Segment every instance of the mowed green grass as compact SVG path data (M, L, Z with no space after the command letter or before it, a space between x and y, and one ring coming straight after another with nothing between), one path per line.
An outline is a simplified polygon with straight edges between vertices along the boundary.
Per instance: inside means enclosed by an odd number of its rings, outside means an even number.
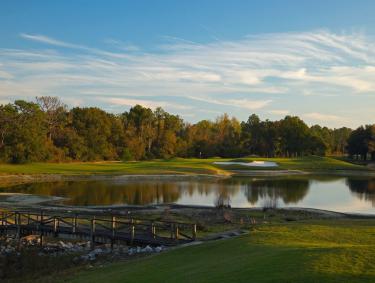
M272 170L303 170L307 171L326 170L368 170L366 167L358 165L345 161L334 158L329 157L309 156L308 157L288 158L242 158L232 160L234 161L240 161L249 162L257 160L260 161L271 161L275 162L280 166L269 168ZM242 170L247 168L251 170L258 169L265 169L269 170L269 169L260 167L259 168L239 166L233 167L226 167L222 166L223 168L230 169L242 169Z
M247 235L232 239L218 241L190 247L181 248L145 258L110 265L75 274L63 279L64 282L89 283L102 282L110 283L173 282L185 283L210 282L305 282L375 282L375 222L371 220L346 220L334 221L330 220L303 224L299 223L272 225L259 227Z
M192 159L175 158L168 160L159 160L132 162L99 162L45 163L36 163L16 165L8 164L0 164L0 174L65 174L69 175L90 174L221 174L225 175L230 173L231 170L247 170L268 169L266 168L261 168L236 165L224 166L226 165L216 165L212 162L219 161L235 161L250 162L255 160L276 161L280 166L271 170L285 169L296 170L367 170L365 167L349 163L341 160L325 157L310 156L312 157L292 158L252 158L230 159L213 158L211 159Z
M179 159L175 160L160 160L131 162L90 162L54 163L35 163L18 165L4 164L0 164L0 173L11 174L93 174L195 174L225 174L225 171L215 167L209 162L196 159Z

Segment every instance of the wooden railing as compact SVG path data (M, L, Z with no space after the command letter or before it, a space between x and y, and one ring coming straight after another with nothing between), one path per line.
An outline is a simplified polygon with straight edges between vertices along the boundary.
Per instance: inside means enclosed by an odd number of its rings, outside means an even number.
M1 210L0 227L0 233L4 233L13 232L18 239L25 235L36 234L40 236L40 243L43 244L43 236L47 236L59 237L59 235L70 235L81 238L88 239L93 248L97 242L105 243L110 242L112 247L116 241L124 241L131 245L136 243L174 245L183 242L187 242L196 240L197 234L197 228L196 224L171 221L166 221L139 219L117 215L100 215L69 213L62 213L43 211L15 211Z

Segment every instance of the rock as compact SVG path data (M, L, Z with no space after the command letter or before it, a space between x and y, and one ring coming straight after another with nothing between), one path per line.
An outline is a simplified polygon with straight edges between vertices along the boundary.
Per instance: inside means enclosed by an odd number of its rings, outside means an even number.
M95 254L96 255L104 253L102 252L104 251L100 248L98 248L94 249L91 253Z
M131 255L135 254L137 251L135 248L131 248L129 249L128 250L128 254Z
M80 258L84 261L88 261L89 260L89 256L87 255L82 255Z
M155 248L155 252L158 253L162 251L162 247L159 247L159 246Z
M148 245L141 251L147 253L152 253L153 252L153 248Z
M91 261L95 261L96 259L96 255L94 254L89 254L88 257L89 255L88 259Z

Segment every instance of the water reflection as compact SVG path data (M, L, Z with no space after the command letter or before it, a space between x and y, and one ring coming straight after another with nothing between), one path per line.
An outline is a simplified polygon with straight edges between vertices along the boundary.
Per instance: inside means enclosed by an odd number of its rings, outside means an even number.
M307 194L309 190L309 180L305 179L264 179L262 180L255 180L247 185L245 192L247 199L250 203L254 205L259 202L259 198L260 199L282 200L286 204L297 203L304 198Z
M356 195L359 198L371 202L373 207L375 207L375 179L359 178L347 178L346 182L350 189L352 193Z
M124 182L104 181L86 181L38 183L5 188L0 190L4 192L12 192L65 197L64 204L75 205L102 205L125 204L143 205L147 204L174 203L208 205L230 205L235 207L263 206L269 203L281 206L296 206L311 207L345 211L364 210L375 214L375 178L337 177L324 175L316 176L262 177L263 178L237 177L223 180L161 181L128 181Z

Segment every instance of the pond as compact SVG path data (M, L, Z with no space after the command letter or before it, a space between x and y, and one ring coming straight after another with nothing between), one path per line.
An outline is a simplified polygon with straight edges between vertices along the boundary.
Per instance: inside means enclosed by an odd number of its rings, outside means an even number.
M322 175L311 175L306 176L256 177L234 177L226 179L162 180L121 180L71 181L44 183L37 183L1 188L0 193L22 193L45 196L64 197L63 203L69 205L78 205L82 206L95 205L116 205L125 204L138 205L172 203L191 205L206 205L211 206L229 204L233 207L297 207L314 208L345 212L368 213L375 214L375 177L349 177Z

